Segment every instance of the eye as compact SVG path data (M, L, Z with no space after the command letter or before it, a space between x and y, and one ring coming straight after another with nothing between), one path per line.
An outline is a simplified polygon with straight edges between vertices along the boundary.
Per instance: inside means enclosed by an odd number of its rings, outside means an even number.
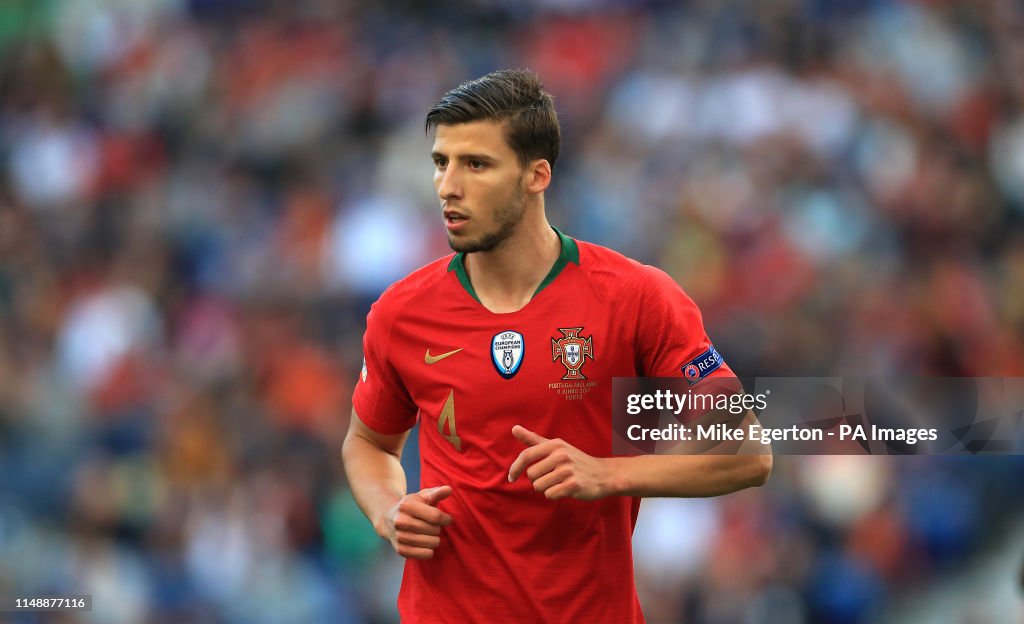
M436 168L442 169L447 166L447 159L440 157L433 158L433 162Z
M470 160L468 163L470 169L475 170L482 170L487 166L484 162L477 160Z

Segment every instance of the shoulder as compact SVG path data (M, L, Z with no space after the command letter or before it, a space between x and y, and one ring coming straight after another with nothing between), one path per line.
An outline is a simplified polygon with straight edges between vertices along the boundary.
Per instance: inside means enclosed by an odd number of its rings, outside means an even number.
M371 307L368 323L389 325L407 308L421 297L429 293L445 279L448 272L448 267L455 254L450 254L434 261L414 271L405 277L395 282L385 290Z
M583 241L576 241L580 251L580 266L590 280L598 286L602 286L608 290L637 297L645 297L667 291L681 291L681 288L673 278L659 268L641 263L618 252L603 246Z

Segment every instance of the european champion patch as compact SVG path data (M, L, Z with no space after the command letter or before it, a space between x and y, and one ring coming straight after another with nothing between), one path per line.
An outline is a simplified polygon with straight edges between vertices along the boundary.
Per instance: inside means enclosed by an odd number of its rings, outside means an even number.
M692 386L693 385L714 371L722 365L724 361L722 357L712 345L709 349L681 367L682 373Z
M504 379L511 379L517 373L522 363L525 352L525 346L522 334L511 330L506 330L495 335L492 339L491 349L492 355L492 361L497 371Z

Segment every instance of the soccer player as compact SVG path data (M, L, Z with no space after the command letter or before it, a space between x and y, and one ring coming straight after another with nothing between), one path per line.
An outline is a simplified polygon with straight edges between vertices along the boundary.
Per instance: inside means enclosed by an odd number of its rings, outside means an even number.
M434 184L453 254L434 262L389 287L371 309L363 344L365 363L355 389L351 424L342 453L353 496L380 536L407 560L398 605L403 623L643 622L633 579L631 538L642 496L692 497L718 495L765 483L771 470L771 455L711 455L611 457L612 431L610 408L613 376L676 376L698 384L706 377L732 374L707 337L696 305L666 273L557 231L546 220L544 195L559 153L560 131L552 100L533 73L507 69L467 82L446 93L426 115L426 128L433 133ZM419 418L423 489L409 494L399 460L408 432Z

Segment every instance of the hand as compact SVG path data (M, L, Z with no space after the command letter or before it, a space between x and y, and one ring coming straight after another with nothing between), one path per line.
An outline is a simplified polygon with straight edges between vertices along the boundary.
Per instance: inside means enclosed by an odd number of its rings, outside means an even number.
M452 524L452 516L437 509L436 505L452 494L452 488L448 485L421 490L405 496L385 514L384 520L383 537L389 540L395 550L400 556L410 559L431 559L440 542L441 528Z
M606 461L590 456L560 439L549 440L516 424L511 431L514 436L529 447L520 454L512 465L508 476L509 482L514 482L524 470L533 483L534 489L553 500L569 497L585 500L593 500L608 495L607 484L610 476Z

